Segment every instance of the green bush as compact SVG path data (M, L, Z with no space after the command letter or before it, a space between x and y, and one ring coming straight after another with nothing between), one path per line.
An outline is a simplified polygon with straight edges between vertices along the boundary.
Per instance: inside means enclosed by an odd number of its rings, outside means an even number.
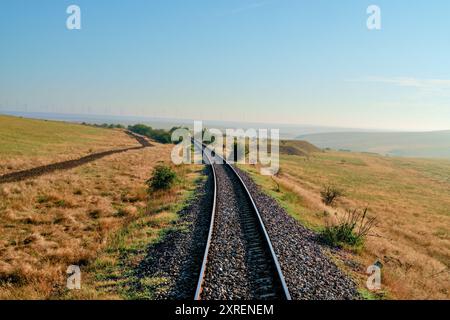
M340 197L344 195L343 191L334 186L330 185L328 185L323 188L320 193L323 203L330 206L331 205Z
M176 130L176 127L173 128L169 131L168 131L161 129L153 129L152 127L144 125L145 124L135 124L137 125L129 126L128 129L129 130L135 133L145 136L154 140L160 143L167 144L172 143L171 139L171 135L174 130Z
M372 228L376 223L376 217L368 218L367 213L368 209L367 208L362 211L354 210L353 211L349 210L343 217L337 218L337 222L327 225L320 234L323 241L329 245L340 247L348 245L348 246L357 247L362 246L366 237Z
M176 177L176 173L169 167L164 165L159 165L154 168L151 178L146 182L149 187L149 191L164 190L170 189L175 181Z

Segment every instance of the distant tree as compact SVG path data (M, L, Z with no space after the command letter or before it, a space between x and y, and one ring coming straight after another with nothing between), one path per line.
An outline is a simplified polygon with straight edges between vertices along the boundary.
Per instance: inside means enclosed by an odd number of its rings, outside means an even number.
M171 133L168 131L161 129L153 129L152 127L141 124L137 124L135 125L131 125L127 128L131 131L138 134L143 135L155 140L156 141L165 144L171 143Z

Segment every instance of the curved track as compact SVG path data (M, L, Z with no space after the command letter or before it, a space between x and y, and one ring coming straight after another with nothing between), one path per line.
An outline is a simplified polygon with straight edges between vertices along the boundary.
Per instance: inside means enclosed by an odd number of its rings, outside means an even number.
M246 185L233 166L222 158L224 164L214 164L210 157L205 153L205 162L210 165L213 172L214 182L214 200L207 243L195 295L195 300L220 300L243 299L272 300L291 300L290 294L269 237L258 209ZM195 142L197 149L206 148L199 143Z

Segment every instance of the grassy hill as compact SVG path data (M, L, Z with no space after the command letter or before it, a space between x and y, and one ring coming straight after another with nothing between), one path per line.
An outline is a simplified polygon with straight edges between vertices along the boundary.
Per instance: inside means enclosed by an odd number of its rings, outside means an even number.
M114 154L67 170L60 170L27 180L0 184L0 299L118 299L130 297L122 293L124 281L131 281L128 276L146 255L148 245L159 240L178 218L177 213L183 203L190 197L201 175L199 166L172 166L177 175L177 181L171 190L154 193L149 192L146 181L150 178L155 165L163 163L170 165L170 153L173 146L153 143L151 147ZM77 158L87 153L139 145L136 140L119 130L97 128L68 123L0 116L0 171L13 171L24 168L36 167L42 163L52 163L69 158ZM66 291L67 267L74 264L80 266L82 273L82 290ZM141 290L135 294L145 294Z
M362 152L369 152L378 153L383 155L409 157L438 158L450 158L450 131L438 131L434 132L394 132L390 133L364 132L358 133L352 132L323 133L297 136L297 138L307 141L322 148L330 148L336 150L346 150Z
M361 287L364 288L367 277L365 273L366 268L378 260L383 264L382 288L387 292L386 297L410 299L450 299L450 277L448 272L450 264L450 160L402 158L363 153L326 151L313 153L307 158L301 156L282 154L280 159L281 173L272 179L259 174L259 169L251 166L245 167L261 187L280 202L295 219L315 230L321 230L336 213L341 214L347 210L369 208L369 215L377 218L377 226L366 240L365 248L360 252L346 253L354 262L343 262L343 267L360 281ZM326 206L321 199L321 191L328 185L336 186L344 192L344 197L333 207Z
M89 145L93 147L106 144L111 145L108 141L112 138L122 137L124 135L120 132L113 132L109 130L76 124L53 121L38 120L7 116L0 115L0 154L17 155L29 155L56 154L65 151L65 147L76 148L82 148Z
M9 116L0 115L0 174L11 172L37 166L79 157L95 152L137 145L137 142L119 130L106 129L55 121L36 120Z
M292 140L284 140L280 142L280 154L293 155L304 156L308 156L313 153L319 152L323 151L312 144L306 141Z

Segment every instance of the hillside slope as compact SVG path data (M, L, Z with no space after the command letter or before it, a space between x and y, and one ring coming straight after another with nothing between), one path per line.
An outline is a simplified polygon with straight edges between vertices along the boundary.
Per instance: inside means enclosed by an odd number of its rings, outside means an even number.
M171 190L151 194L146 183L157 164L171 165L170 159L171 145L153 143L151 147L142 148L138 142L122 131L109 129L101 129L69 123L25 119L1 116L0 121L0 167L4 170L35 167L42 163L53 163L70 158L77 158L86 154L93 155L104 150L115 150L130 146L132 150L112 154L62 170L57 170L15 182L0 183L0 299L119 299L128 297L120 294L121 284L117 280L116 290L112 292L113 283L109 279L106 287L104 280L111 276L114 267L114 279L128 276L140 256L146 253L148 244L159 240L164 230L173 227L179 208L190 195L201 175L199 166L171 166L177 175L177 181ZM82 290L66 291L67 272L68 265L79 265L82 273ZM129 269L123 270L124 262L131 264Z
M28 119L16 117L0 115L0 174L4 174L16 171L61 161L74 159L96 152L135 146L139 145L136 140L119 130L97 128L76 124L62 122Z
M369 216L377 218L377 225L367 238L364 250L353 254L354 263L345 262L347 269L359 280L363 289L367 279L366 268L377 260L383 263L382 288L387 291L387 297L405 299L450 299L450 275L448 271L450 264L450 160L402 158L386 157L372 154L326 151L321 153L315 153L308 158L290 155L281 155L280 159L281 169L280 174L273 179L260 175L257 167L247 166L245 167L268 194L278 199L282 206L288 209L290 214L304 224L316 230L322 229L336 212L343 213L348 210L369 208ZM321 201L321 190L330 185L338 187L345 194L333 207L328 207Z
M323 151L312 144L306 141L292 140L284 140L280 142L280 154L293 155L304 156L308 156L313 153L319 152Z
M368 132L347 132L323 133L297 136L297 138L307 141L322 148L329 148L337 150L346 150L362 152L369 152L378 153L383 155L409 157L440 158L450 158L450 131L436 131L434 132L392 132L388 133Z

